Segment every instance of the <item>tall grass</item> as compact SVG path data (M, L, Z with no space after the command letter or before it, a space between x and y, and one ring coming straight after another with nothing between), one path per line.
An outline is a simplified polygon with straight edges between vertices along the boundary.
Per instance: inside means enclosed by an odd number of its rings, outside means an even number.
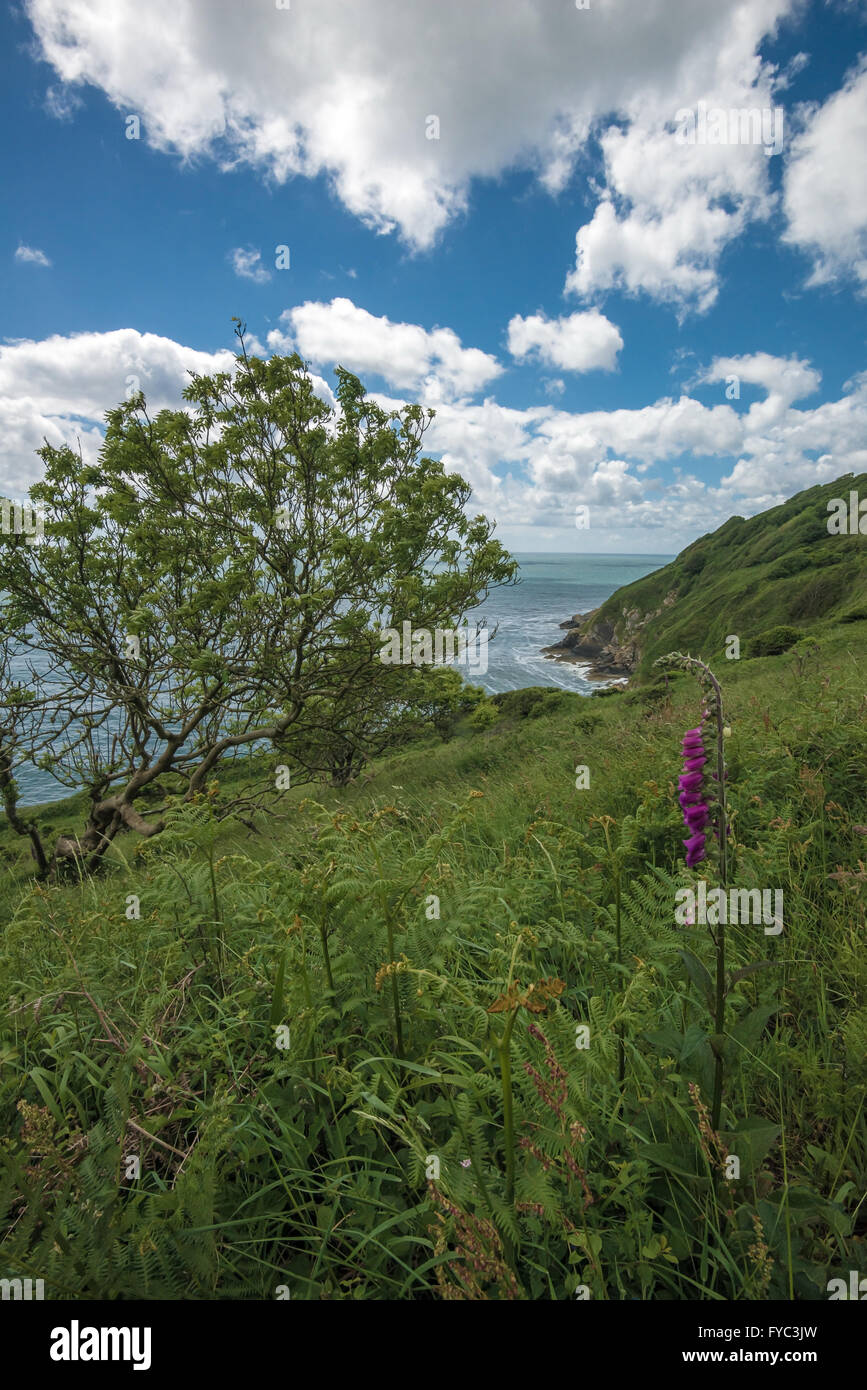
M507 700L491 729L408 749L377 766L374 780L309 801L287 792L287 820L253 834L216 821L209 801L176 813L165 835L139 845L123 840L108 875L70 887L34 886L16 840L4 835L2 986L8 998L0 1072L2 1273L44 1278L49 1298L273 1298L282 1286L295 1298L426 1299L712 1299L824 1297L827 1279L856 1265L864 1228L867 971L865 959L864 649L853 624L823 640L821 661L804 665L786 656L732 664L726 678L730 814L738 885L783 888L787 927L777 939L752 926L729 927L726 966L725 1090L718 1127L712 1120L715 1029L700 972L683 968L687 951L712 980L713 946L707 929L674 926L675 891L698 877L684 868L676 796L680 734L695 711L694 683L677 675L663 700L642 692L553 701L534 719L510 714ZM591 789L577 792L572 769L578 761L591 767ZM125 915L130 894L140 897L140 919ZM740 1176L725 1176L734 1153Z

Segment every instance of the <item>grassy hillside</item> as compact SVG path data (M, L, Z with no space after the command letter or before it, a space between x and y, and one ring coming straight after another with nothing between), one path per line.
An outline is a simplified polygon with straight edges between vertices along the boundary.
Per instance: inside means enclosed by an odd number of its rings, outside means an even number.
M828 534L828 502L833 498L848 498L850 489L867 498L867 474L848 476L800 493L782 505L747 520L735 516L715 532L696 540L669 564L618 591L580 623L569 639L570 646L599 644L599 638L624 658L625 667L647 676L656 657L673 648L692 651L710 662L724 660L726 638L738 635L743 656L763 634L782 625L805 637L828 621L862 621L867 619L867 536Z
M602 698L516 692L488 708L489 728L463 728L450 743L414 744L344 791L287 792L283 818L250 830L215 824L218 787L153 841L118 840L109 873L77 887L34 886L20 843L3 831L0 982L8 1004L2 1046L2 1274L45 1278L47 1297L241 1299L660 1299L825 1298L828 1279L865 1265L867 982L865 912L867 648L864 623L816 625L807 595L845 569L848 590L834 589L836 610L863 602L848 559L772 579L773 567L810 546L831 555L830 541L807 536L821 488L778 510L789 544L768 555L772 531L734 520L729 537L745 569L725 564L721 533L690 548L676 563L684 595L647 652L688 644L705 652L745 622L814 624L813 650L716 664L726 697L735 883L784 890L785 931L773 937L755 925L729 927L727 1039L713 1039L704 970L713 970L708 929L674 925L675 892L712 872L685 869L676 789L682 732L698 723L699 691L688 676ZM724 1047L727 1086L719 1135L707 1123L714 1047ZM576 766L589 768L590 788L576 789ZM840 537L832 544L847 558L858 544Z

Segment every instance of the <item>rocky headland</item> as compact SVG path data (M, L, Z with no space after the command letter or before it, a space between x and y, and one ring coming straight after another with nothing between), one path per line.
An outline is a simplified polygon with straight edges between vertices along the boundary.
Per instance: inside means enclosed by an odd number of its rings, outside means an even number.
M588 678L598 680L631 677L640 662L642 630L648 622L674 603L676 595L672 590L653 613L626 606L612 612L611 600L589 613L576 615L559 626L567 631L562 641L542 650L550 659L588 665Z

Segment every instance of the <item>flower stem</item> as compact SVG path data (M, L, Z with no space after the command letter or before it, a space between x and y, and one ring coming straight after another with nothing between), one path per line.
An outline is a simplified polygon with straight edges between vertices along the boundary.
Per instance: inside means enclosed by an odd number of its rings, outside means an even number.
M622 969L621 891L620 865L612 848L609 832L608 818L603 818L603 829L611 867L614 896L615 918L616 950L618 966ZM618 1083L622 1088L625 1078L625 1060L624 1025L621 1021L617 1028L618 1046ZM622 988L622 974L619 983Z
M503 1104L506 1177L506 1203L510 1206L514 1204L515 1173L514 1124L511 1059L510 1051L512 1031L518 1011L516 1007L510 1014L505 1026L503 1034L498 1046Z
M703 688L709 685L712 691L713 712L716 724L717 769L716 774L717 790L716 794L717 806L716 827L719 845L719 875L721 888L725 893L728 876L728 823L726 797L726 777L724 743L724 719L722 690L716 677L704 661L676 652L657 659L656 665L676 665L686 669L692 668ZM723 1043L725 1032L725 1013L726 991L725 983L726 943L725 922L720 922L713 937L716 957L716 970L714 1012L714 1074L711 1113L711 1126L715 1133L719 1129L721 1115L724 1083Z
M715 1008L714 1023L716 1038L713 1093L711 1111L711 1126L715 1133L719 1128L722 1104L724 1079L724 1063L722 1050L725 1027L725 999L726 934L724 921L717 925L715 939L716 955ZM703 666L716 695L715 703L717 756L719 860L720 883L724 893L727 886L728 848L728 830L726 800L726 777L724 748L722 691L716 678L707 666Z
M396 1049L398 1057L402 1060L404 1059L404 1049L400 1003L399 985L396 972L392 972L391 978L393 1006L394 1012ZM395 958L394 933L394 926L390 910L387 914L386 922L389 958L392 962Z

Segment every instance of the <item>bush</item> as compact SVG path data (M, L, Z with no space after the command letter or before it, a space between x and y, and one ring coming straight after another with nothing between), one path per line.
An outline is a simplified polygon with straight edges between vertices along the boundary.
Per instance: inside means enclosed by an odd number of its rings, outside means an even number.
M793 537L801 544L807 544L826 539L828 534L826 517L819 511L811 506L800 515L793 532Z
M592 712L588 710L587 712L580 712L575 719L575 726L578 731L583 734L588 734L597 729L601 722L603 716L598 712Z
M806 570L814 570L841 563L845 558L841 547L816 551L805 547L801 547L785 555L773 566L768 575L769 579L784 577Z
M769 579L787 577L815 565L815 560L808 550L800 548L785 555L774 564L768 575Z
M797 619L817 618L825 615L843 595L843 591L846 585L846 575L837 571L811 576L804 585L792 597L788 605L788 616Z
M749 644L748 654L752 657L762 657L783 653L804 637L804 633L793 627L779 625L756 635Z
M627 693L623 702L628 705L634 705L651 706L661 702L671 697L672 691L670 683L662 677Z
M537 717L544 712L548 714L562 705L564 692L556 688L538 687L529 687L524 689L500 693L492 697L492 702L502 716L516 718Z
M487 729L501 717L498 708L490 701L486 700L477 704L470 715L467 722L470 727L477 730Z
M681 557L681 565L684 572L689 575L699 573L705 566L708 560L708 556L706 552L698 551L689 551Z

